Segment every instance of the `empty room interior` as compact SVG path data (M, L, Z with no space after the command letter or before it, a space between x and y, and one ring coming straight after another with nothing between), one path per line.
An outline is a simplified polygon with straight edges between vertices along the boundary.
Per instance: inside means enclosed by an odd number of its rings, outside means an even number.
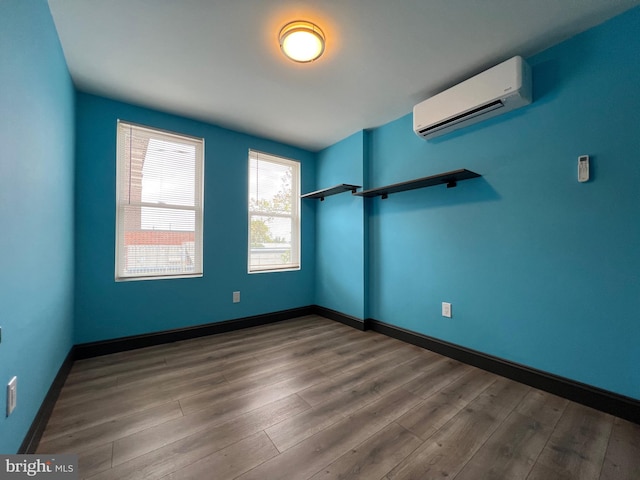
M4 0L0 1L0 290L0 379L3 414L0 420L0 455L29 454L44 459L71 453L77 479L404 479L606 480L640 479L640 0L447 1L433 0L266 1Z

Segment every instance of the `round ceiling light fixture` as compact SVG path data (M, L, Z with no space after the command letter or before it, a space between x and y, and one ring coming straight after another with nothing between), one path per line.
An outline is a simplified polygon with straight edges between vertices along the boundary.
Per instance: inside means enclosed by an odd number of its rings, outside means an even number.
M325 36L321 29L316 25L310 22L299 20L288 23L280 30L279 37L279 41L281 49L286 56L292 60L301 63L306 63L311 62L317 59L323 54L325 47Z

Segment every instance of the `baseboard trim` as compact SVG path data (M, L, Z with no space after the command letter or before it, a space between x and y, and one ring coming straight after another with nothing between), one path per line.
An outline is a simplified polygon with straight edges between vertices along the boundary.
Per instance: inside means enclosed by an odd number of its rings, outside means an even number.
M75 359L84 359L146 347L169 343L184 340L258 326L290 319L315 313L313 306L296 308L225 321L176 329L89 343L75 345Z
M537 388L570 400L628 420L635 423L640 424L640 401L632 398L539 370L486 354L418 333L414 332L373 319L368 319L366 323L370 329L383 334L426 349L533 387Z
M316 314L324 317L344 324L362 331L364 331L367 329L367 325L366 321L357 318L322 306L314 305L313 307L315 315Z
M66 357L59 369L27 433L17 453L20 454L31 454L35 453L60 393L73 364L75 357L75 347L72 347Z

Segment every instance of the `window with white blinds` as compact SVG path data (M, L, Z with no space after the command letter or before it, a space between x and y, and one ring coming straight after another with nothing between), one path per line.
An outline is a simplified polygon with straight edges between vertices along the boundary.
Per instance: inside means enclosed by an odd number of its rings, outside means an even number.
M251 273L300 269L300 162L272 155L249 150L249 232L248 269Z
M118 121L117 131L117 171L116 280L137 280L158 278L203 276L202 249L204 140Z

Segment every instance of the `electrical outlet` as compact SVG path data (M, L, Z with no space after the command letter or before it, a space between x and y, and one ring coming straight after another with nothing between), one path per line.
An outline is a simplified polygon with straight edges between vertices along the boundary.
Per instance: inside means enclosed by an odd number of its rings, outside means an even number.
M240 291L237 291L233 292L233 303L239 303L240 301Z
M442 316L444 317L451 318L452 316L452 312L451 303L443 302L442 303Z
M7 417L12 413L16 406L17 400L17 378L15 375L9 382L7 386L7 404L6 413Z

